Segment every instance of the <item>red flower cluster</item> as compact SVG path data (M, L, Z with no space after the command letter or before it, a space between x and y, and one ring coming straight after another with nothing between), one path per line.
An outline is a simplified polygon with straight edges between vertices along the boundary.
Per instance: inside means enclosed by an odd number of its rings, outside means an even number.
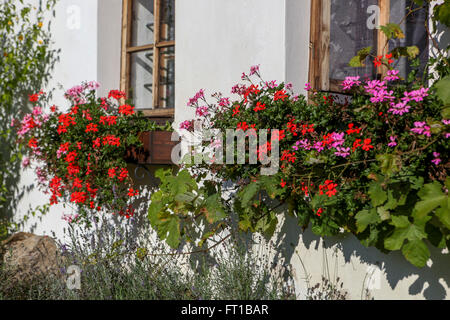
M87 197L86 192L74 192L71 194L71 198L70 200L71 202L80 203L85 203L87 199Z
M308 125L309 124L306 124L302 125L302 127L301 132L303 136L307 134L308 133L313 133L315 131L314 126L316 125L312 124Z
M93 123L89 123L91 124L88 124L85 131L86 133L93 132L98 132L98 125Z
M259 102L257 102L256 106L253 110L256 112L265 110L266 108L266 104L263 104Z
M113 135L108 135L104 137L103 138L103 145L120 146L120 138Z
M301 189L303 193L304 191L305 197L309 197L309 189L308 185L303 182L302 182L301 186L302 185ZM312 187L312 184L311 185Z
M50 205L57 204L58 204L58 202L57 198L62 196L60 189L61 187L61 180L59 177L55 176L50 182L50 190L52 194L52 195L50 199Z
M373 62L375 67L379 68L382 64L383 56L381 55L376 57ZM385 57L387 60L388 64L391 64L395 61L392 59L393 55L391 52L390 54L386 54Z
M113 98L117 100L124 99L126 98L126 96L125 92L117 90L111 90L108 95L108 98Z
M236 105L233 110L233 114L232 117L234 117L240 112L239 108L240 110L240 105Z
M139 195L139 191L132 188L129 188L127 196L128 195L129 197L133 197Z
M33 149L36 149L37 147L37 142L38 144L36 137L35 139L34 137L30 139L28 143L28 146Z
M295 162L297 159L295 155L295 152L289 152L289 150L284 150L281 159L281 161L287 161L292 163L296 163Z
M276 92L274 96L274 100L273 101L275 102L279 100L285 101L285 99L289 97L289 95L285 93L287 92L284 90L280 90Z
M245 90L243 96L244 94L244 103L246 103L248 102L248 98L250 94L252 94L256 95L260 93L262 91L258 89L259 87L257 84L256 86L252 84L252 85Z
M369 151L374 148L371 144L372 140L370 139L365 139L363 142L362 139L356 139L353 144L352 151L354 152L357 148L362 147L363 150L365 151ZM362 142L364 143L361 143Z
M135 114L134 107L126 104L118 106L118 111L114 108L117 104L107 98L112 98L118 100L126 98L124 91L112 90L106 98L97 99L94 95L86 94L89 85L75 86L66 96L73 104L69 111L65 113L58 112L57 106L51 106L49 114L43 114L44 107L40 106L31 113L26 115L21 122L23 139L29 147L28 152L31 156L43 163L44 169L39 172L40 183L46 184L51 195L50 200L51 205L57 204L59 199L64 196L69 201L83 208L98 210L104 207L129 217L133 215L134 211L131 207L127 207L129 203L129 197L139 196L139 191L130 187L128 170L124 166L121 156L107 146L122 147L126 140L121 126L120 130L114 127L118 125L120 115L128 116ZM39 102L40 92L30 96L30 102ZM124 126L129 118L120 118ZM102 190L102 197L98 196L98 190ZM45 180L48 176L52 180ZM56 133L55 138L52 130ZM112 196L115 200L111 201Z
M363 150L368 151L369 151L369 150L374 148L371 144L372 140L371 142L371 139L365 139L364 141L364 145L362 147Z
M134 114L134 107L129 105L123 105L119 107L119 111L117 111L121 114L128 115Z
M298 127L296 123L293 123L297 120L294 118L293 118L287 123L287 127L289 131L289 132L293 134L293 136L298 136L297 129L298 131Z
M237 130L240 130L247 131L247 130L249 127L247 123L248 122L241 122L237 124Z
M39 96L43 94L43 91L39 91L41 92L35 94L29 95L29 101L32 102L37 102L39 100Z
M361 129L357 127L352 123L348 125L349 130L348 128L347 133L349 135L350 135L355 133L360 134L361 130Z
M67 128L71 125L76 125L75 118L70 115L72 114L61 114L59 117L58 121L60 124L57 130L58 134L66 133L67 132Z
M108 126L116 125L117 123L117 116L101 116L100 119L99 123L105 125L110 125Z
M331 197L337 194L337 189L336 191L337 184L333 183L333 181L331 180L326 180L324 185L319 185L320 195L323 195L325 189L325 194L329 196L327 197Z

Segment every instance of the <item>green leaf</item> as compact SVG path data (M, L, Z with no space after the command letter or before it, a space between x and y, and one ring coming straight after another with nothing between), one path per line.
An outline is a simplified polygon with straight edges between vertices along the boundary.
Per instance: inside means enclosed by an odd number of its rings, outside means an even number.
M407 236L408 231L405 229L396 229L393 234L389 237L385 239L384 244L385 248L392 251L399 250L400 250Z
M439 207L447 208L448 195L444 194L442 190L442 186L439 182L435 182L428 184L424 185L422 189L418 193L418 195L421 199L421 201L417 202L414 208L413 212L413 216L418 219L421 219L425 217L434 210Z
M400 170L399 166L401 162L401 160L398 155L390 154L385 154L381 155L377 155L376 158L380 163L382 173L388 176L392 176L392 175Z
M166 224L166 228L160 228L163 230L167 230L168 235L166 240L167 244L173 248L177 248L179 246L180 242L180 229L179 218L175 216L171 216L173 217L167 221L169 222Z
M436 210L436 215L439 219L444 225L447 229L450 229L450 210L448 206L442 207Z
M441 113L443 119L449 119L450 117L450 107L446 107L448 108L444 108ZM450 99L449 97L448 99Z
M437 96L443 101L446 106L450 106L450 76L446 76L435 84Z
M410 46L406 47L397 47L391 51L392 54L395 59L397 59L403 56L404 57L408 57L409 59L413 59L417 57L419 55L420 51L418 47L416 46Z
M378 213L382 221L384 221L389 220L391 216L389 211L384 207L378 207L377 209L377 213Z
M414 224L410 222L406 216L392 216L391 224L396 227L392 235L384 240L384 244L385 248L392 251L401 249L404 242L407 238L410 241L420 240L428 237L425 231L425 226L426 222L430 219L429 217L422 220L415 220Z
M164 205L160 202L154 201L153 200L149 206L148 213L148 217L150 222L152 226L156 226L158 219L159 214L164 207Z
M211 196L206 199L206 210L205 215L208 222L212 224L225 218L226 214L222 204L221 198L220 194L216 194Z
M434 15L439 22L440 22L448 27L450 27L450 4L448 1L444 1L442 4L438 5L435 6L434 11Z
M241 200L242 202L242 206L245 207L249 206L251 201L256 195L258 192L260 188L258 182L253 182L251 183L245 187L243 189L240 193Z
M355 217L356 219L357 233L360 233L364 231L369 225L374 224L381 222L380 216L378 214L375 208L371 210L363 210L357 213Z
M350 60L349 65L349 66L354 67L363 67L365 66L364 62L367 57L369 56L371 51L372 51L372 46L361 49L362 50L358 51L357 55Z
M403 254L408 261L414 265L420 268L425 267L426 263L430 257L430 253L428 248L424 242L420 240L416 240L414 241L410 241L403 246L402 251Z
M372 203L373 206L376 207L382 205L387 199L387 194L383 189L379 183L373 182L370 186L368 192L370 196Z
M394 38L401 39L405 38L405 36L401 28L398 24L393 23L389 23L383 26L380 26L381 31L385 34L388 39L392 39Z

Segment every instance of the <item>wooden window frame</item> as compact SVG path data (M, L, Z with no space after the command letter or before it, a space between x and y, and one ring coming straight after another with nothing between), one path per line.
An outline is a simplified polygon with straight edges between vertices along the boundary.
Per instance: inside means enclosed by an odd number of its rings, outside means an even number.
M330 46L330 34L331 12L331 0L311 0L310 44L309 75L309 82L312 88L316 90L340 93L343 92L340 85L340 81L330 79L330 74L329 70L330 66L330 54L329 50ZM378 0L378 4L380 8L379 24L384 25L389 22L390 14L390 6L391 0ZM379 28L377 31L377 55L379 56L387 54L389 49L388 45L385 45L387 40L385 35ZM387 71L385 66L378 68L378 72L382 77Z
M153 65L153 81L152 85L153 101L153 109L142 109L145 116L153 117L174 118L175 105L171 108L160 108L159 103L161 95L160 78L160 51L165 48L175 47L175 40L169 41L160 41L160 18L161 2L164 0L154 0L154 37L153 44L150 44L138 46L131 46L132 18L133 4L133 0L122 0L122 27L121 50L120 86L120 90L126 92L128 95L130 82L131 53L140 52L152 49L154 58Z

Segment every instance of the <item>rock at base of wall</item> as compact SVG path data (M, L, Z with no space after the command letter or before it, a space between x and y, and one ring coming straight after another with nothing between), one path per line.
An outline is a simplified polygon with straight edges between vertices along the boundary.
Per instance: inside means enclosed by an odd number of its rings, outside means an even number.
M3 269L8 271L11 275L8 280L12 283L27 281L31 281L48 276L57 276L61 274L60 269L61 255L55 240L47 236L39 236L29 233L20 232L13 235L1 243L1 248Z

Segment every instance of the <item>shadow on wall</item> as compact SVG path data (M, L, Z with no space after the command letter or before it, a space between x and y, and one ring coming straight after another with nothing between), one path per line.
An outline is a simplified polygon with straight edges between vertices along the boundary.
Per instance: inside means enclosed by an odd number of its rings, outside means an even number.
M19 114L25 114L31 112L31 105L28 101L28 96L26 92L21 92L16 95L16 107L21 106L19 110L8 108L1 106L3 112L0 116L0 132L5 134L0 135L0 171L0 188L2 181L6 190L0 190L0 219L0 226L8 226L13 220L15 216L17 208L17 204L30 192L34 189L34 185L21 185L21 162L18 156L17 141L17 135L7 133L11 126L10 119L16 119ZM1 232L5 230L0 230L0 237L2 236Z
M411 276L419 277L409 286L409 295L416 295L422 292L425 299L434 300L441 300L447 298L447 293L445 288L440 282L441 279L450 288L450 254L442 254L440 250L431 245L429 247L431 254L432 265L422 268L418 268L409 263L402 255L400 251L385 254L375 248L367 248L362 245L357 238L352 235L344 238L332 237L326 238L326 242L322 242L325 248L337 248L342 254L346 263L350 263L353 256L359 258L360 262L365 264L382 266L380 271L384 272L391 288L394 290L400 281ZM310 229L302 232L295 219L291 217L286 217L276 241L276 248L283 248L278 253L279 257L290 261L294 254L301 240L307 250L318 250L321 238L310 231ZM424 289L426 283L428 286Z

